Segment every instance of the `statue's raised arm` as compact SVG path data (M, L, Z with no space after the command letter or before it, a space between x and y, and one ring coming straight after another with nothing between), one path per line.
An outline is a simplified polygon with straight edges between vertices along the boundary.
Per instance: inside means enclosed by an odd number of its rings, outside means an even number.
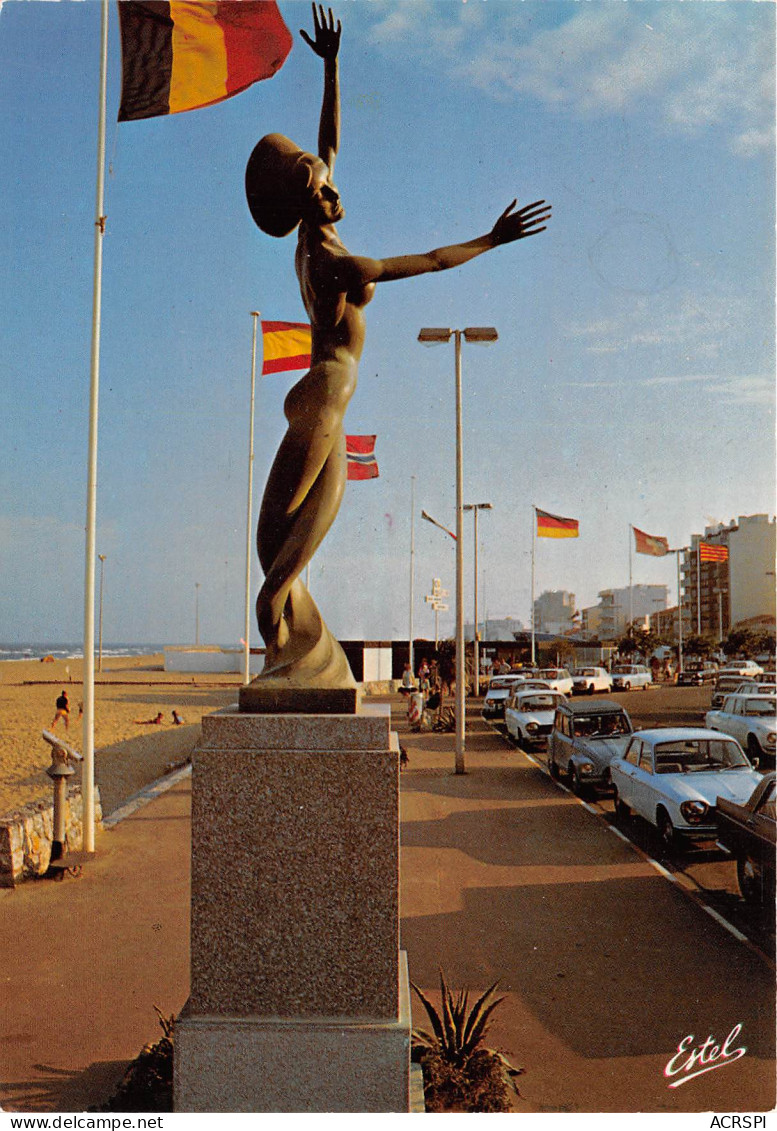
M340 129L340 105L338 60L341 32L341 24L339 19L336 24L331 9L325 14L323 6L312 3L315 39L311 39L304 29L300 29L300 35L317 55L324 60L324 90L318 137L318 155L327 165L331 175L334 170L335 158L339 149Z

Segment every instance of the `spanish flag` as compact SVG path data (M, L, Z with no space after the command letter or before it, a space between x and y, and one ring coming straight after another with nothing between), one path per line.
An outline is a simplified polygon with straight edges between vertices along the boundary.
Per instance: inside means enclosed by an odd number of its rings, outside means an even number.
M380 476L374 452L376 439L376 435L346 435L347 473L347 480L362 480L374 478Z
M236 95L258 80L269 78L283 65L294 41L273 0L201 0L192 3L175 0L118 0L122 51L122 93L118 121L135 120L202 108Z
M578 537L579 533L579 524L578 520L554 515L535 507L537 522L537 536L557 538Z
M292 370L309 369L311 360L311 329L310 324L274 321L262 321L263 347L264 355L262 375Z
M728 560L729 552L727 546L720 544L705 543L704 541L699 541L699 558L700 562L724 562Z
M669 553L668 540L664 537L649 535L635 527L632 527L635 539L635 548L637 553L647 554L654 556L663 556Z

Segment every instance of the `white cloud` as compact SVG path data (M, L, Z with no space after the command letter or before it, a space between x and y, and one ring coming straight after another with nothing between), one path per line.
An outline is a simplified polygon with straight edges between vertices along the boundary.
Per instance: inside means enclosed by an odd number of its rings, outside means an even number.
M451 73L502 101L521 95L533 97L549 106L584 116L624 114L639 110L653 114L658 128L691 136L712 127L728 130L732 151L746 158L770 147L773 142L774 71L771 26L761 18L772 5L740 4L637 3L569 5L570 17L559 26L536 28L534 5L489 6L487 32L482 4L424 3L376 4L377 20L370 39L384 48L423 58L431 53L447 61Z
M688 385L696 386L721 403L731 405L756 405L773 406L775 398L774 381L769 376L755 375L684 374L673 374L650 377L638 383L643 387L668 387L675 388ZM623 382L616 380L594 381L571 382L568 386L581 389L605 389L622 387Z

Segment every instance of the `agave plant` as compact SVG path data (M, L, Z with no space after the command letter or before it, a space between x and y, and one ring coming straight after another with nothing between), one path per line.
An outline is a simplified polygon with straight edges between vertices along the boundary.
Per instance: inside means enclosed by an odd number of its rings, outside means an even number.
M427 1111L510 1111L509 1092L520 1095L514 1079L525 1071L513 1066L501 1052L481 1047L491 1016L505 996L495 996L498 982L494 983L469 1007L469 991L461 990L454 997L440 969L441 1008L439 1012L415 983L410 983L423 1004L432 1026L433 1033L420 1029L413 1030L413 1052L424 1068Z

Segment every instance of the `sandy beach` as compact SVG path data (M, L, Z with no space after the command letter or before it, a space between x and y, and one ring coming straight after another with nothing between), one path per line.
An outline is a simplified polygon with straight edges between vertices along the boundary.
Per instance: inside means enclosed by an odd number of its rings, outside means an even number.
M95 674L95 781L99 787L103 812L106 816L145 785L163 775L170 765L184 761L198 741L202 716L236 701L242 678L239 673L196 674L164 672L162 654L152 656L114 657L103 661L103 671ZM51 763L50 748L40 735L42 730L51 728L57 696L66 688L71 706L68 730L60 719L55 729L75 749L82 751L82 721L77 713L83 697L81 660L69 659L45 663L38 660L8 661L0 664L0 815L8 815L29 802L51 797L52 785L44 769ZM153 719L161 710L164 721L162 725L144 725L136 720ZM172 723L173 708L184 719L180 727Z

